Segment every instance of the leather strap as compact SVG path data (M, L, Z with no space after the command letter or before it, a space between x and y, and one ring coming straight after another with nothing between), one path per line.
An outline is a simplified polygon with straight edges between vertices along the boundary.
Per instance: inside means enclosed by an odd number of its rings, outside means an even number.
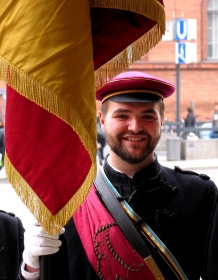
M107 208L114 219L117 223L123 233L132 246L144 259L150 256L151 256L151 254L144 241L140 234L137 230L132 222L129 218L125 211L122 207L112 191L108 185L104 177L103 176L101 169L99 169L94 184L97 190L101 196Z

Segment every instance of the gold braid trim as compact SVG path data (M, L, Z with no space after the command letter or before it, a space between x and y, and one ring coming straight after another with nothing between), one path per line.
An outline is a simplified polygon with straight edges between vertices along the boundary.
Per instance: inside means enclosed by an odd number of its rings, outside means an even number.
M103 84L107 81L111 79L118 74L128 68L128 66L132 64L139 59L159 42L160 42L163 35L165 31L165 11L163 6L156 0L106 0L90 0L91 4L91 7L110 8L125 10L137 13L157 22L157 24L145 34L116 56L106 63L101 67L95 71L96 85L97 89L101 88Z
M0 79L17 91L21 95L32 101L49 112L59 117L71 127L76 132L83 143L87 151L91 151L90 156L93 162L96 158L96 140L90 135L89 130L84 124L79 116L78 112L64 100L61 96L56 94L45 86L38 82L34 80L26 74L5 60L4 58L0 56ZM81 123L83 124L81 127Z
M36 219L50 235L54 235L57 232L68 222L70 218L78 208L84 200L88 193L89 189L87 186L91 186L93 182L96 172L96 168L94 164L92 164L88 175L82 185L75 194L70 200L57 214L53 215L51 213L41 200L35 193L22 176L18 172L14 167L5 153L5 168L8 180L12 185L17 194L33 215Z
M71 127L77 134L91 157L92 163L90 170L82 185L68 203L54 216L49 211L27 183L17 171L10 161L6 153L5 164L6 172L10 183L11 183L18 195L24 203L30 210L42 226L46 229L49 234L53 234L59 230L70 218L84 200L92 184L96 175L96 140L90 134L88 129L83 125L78 113L59 96L55 94L44 86L31 78L5 60L4 58L0 57L0 79L12 87L23 96L34 102L51 113L59 117Z

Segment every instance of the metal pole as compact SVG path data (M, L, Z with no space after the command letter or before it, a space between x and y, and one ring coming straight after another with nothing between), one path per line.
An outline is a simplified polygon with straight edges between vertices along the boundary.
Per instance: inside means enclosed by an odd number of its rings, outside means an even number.
M177 136L180 136L180 66L179 62L177 62L176 67L176 94L177 92L176 99L176 113L177 129Z

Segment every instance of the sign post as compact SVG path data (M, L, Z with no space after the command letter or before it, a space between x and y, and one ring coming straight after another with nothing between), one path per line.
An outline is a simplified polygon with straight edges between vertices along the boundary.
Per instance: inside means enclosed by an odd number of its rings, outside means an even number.
M190 42L176 42L175 47L175 60L176 64L181 64L196 63L197 61L197 46L195 42L194 43Z
M197 21L194 19L176 19L174 23L174 40L176 41L175 46L175 52L176 74L176 80L177 80L176 84L177 90L176 89L177 94L177 98L176 105L177 106L176 111L177 131L177 135L180 136L180 126L181 122L180 113L180 64L192 63L197 62L197 48L196 43L187 42L187 40L196 40L197 36Z

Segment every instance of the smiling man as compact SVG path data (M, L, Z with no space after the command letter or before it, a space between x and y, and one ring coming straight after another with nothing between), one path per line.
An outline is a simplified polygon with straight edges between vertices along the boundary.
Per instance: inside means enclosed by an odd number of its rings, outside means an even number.
M163 119L163 103L141 103L135 102L131 103L127 102L122 103L118 102L108 101L107 112L103 113L104 110L102 105L102 112L100 112L100 118L103 129L105 133L107 142L111 149L110 155L108 159L112 165L124 165L125 170L128 165L130 168L130 173L127 175L133 176L137 169L140 169L151 163L154 159L153 152L160 138L161 126Z
M27 232L30 237L25 247L23 269L23 276L29 279L31 268L39 271L39 256L50 253L50 262L48 271L53 271L53 279L114 279L145 280L165 279L170 280L179 279L183 280L218 279L218 270L217 266L218 254L218 227L217 188L207 175L200 174L190 171L184 171L177 167L173 170L163 166L158 161L157 156L154 151L161 136L161 128L164 117L164 99L173 94L175 87L172 83L144 73L131 71L120 74L97 91L97 99L102 101L99 117L110 151L103 166L98 173L97 178L85 201L69 221L64 230L60 232L61 244L58 234L51 238L39 225L35 225L35 230ZM40 272L35 272L37 278Z
M111 148L112 152L116 154L123 160L129 163L135 164L141 162L147 158L153 151L159 140L160 136L160 128L162 121L162 117L159 112L159 105L152 103L153 104L147 103L146 105L139 103L123 103L121 104L112 102L109 107L110 114L106 115L105 120L102 116L102 126L105 130L107 142Z

